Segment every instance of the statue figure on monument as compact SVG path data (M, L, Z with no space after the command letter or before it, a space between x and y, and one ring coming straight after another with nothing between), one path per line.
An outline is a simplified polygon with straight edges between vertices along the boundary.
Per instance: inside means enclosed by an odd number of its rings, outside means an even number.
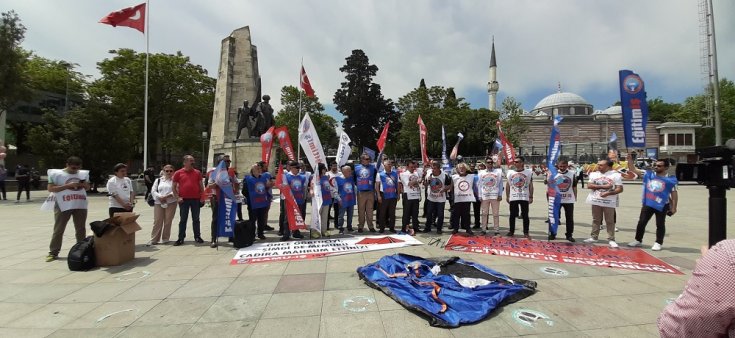
M255 107L255 113L253 114L255 119L255 125L253 129L253 135L261 135L266 132L269 128L275 124L274 119L274 111L272 107L269 103L270 97L269 95L262 96L263 102L259 102Z
M237 135L235 139L236 141L240 139L242 129L247 128L249 133L251 128L250 113L251 109L249 106L249 101L245 100L242 107L238 108L237 131Z

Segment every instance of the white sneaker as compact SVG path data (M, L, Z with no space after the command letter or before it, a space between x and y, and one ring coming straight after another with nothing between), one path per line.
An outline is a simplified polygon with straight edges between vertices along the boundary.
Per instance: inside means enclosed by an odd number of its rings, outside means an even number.
M627 245L630 247L640 247L642 246L642 242L635 240L633 241L628 243Z
M660 251L662 249L662 245L656 242L655 242L652 247L651 250L656 251Z
M586 239L582 242L587 243L594 243L598 241L598 240L593 238L590 238Z
M615 232L619 232L619 230L616 226L615 228Z
M609 246L612 248L617 248L619 247L617 243L614 241L609 241Z

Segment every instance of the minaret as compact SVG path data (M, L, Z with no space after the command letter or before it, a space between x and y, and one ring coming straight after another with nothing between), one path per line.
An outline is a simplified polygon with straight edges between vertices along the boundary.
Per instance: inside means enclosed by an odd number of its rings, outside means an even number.
M488 93L489 95L489 109L492 111L497 111L496 102L496 96L499 89L499 84L496 78L496 71L497 67L496 60L494 42L494 36L492 42L492 47L489 71Z

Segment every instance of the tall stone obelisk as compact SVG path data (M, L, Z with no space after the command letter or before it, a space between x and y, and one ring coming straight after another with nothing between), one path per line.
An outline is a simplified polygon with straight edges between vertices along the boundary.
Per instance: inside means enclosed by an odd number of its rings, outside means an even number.
M244 171L247 163L254 163L260 159L260 144L258 139L259 135L248 135L247 129L242 130L241 141L237 143L238 125L238 108L242 107L244 101L248 101L251 106L257 101L259 76L258 66L257 49L252 43L249 25L235 30L227 37L222 40L220 62L216 86L207 165L211 167L215 165L214 158L221 154L231 155L233 164L240 172Z

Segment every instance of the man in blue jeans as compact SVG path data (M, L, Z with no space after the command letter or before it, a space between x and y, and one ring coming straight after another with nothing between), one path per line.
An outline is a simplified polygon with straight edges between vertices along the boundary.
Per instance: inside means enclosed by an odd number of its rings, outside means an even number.
M425 233L431 232L432 226L436 226L436 234L442 234L442 230L444 218L444 211L446 200L446 193L452 189L452 178L441 170L441 164L437 161L432 161L432 171L428 173L425 179L425 183L428 187L428 191L427 198L428 202L427 206L426 225L423 231Z
M200 219L201 197L204 190L201 172L193 167L195 161L194 157L190 155L185 155L183 163L183 168L176 171L173 176L173 183L172 188L180 208L180 218L178 240L172 245L178 246L183 244L186 231L186 225L189 213L191 210L193 227L194 237L196 243L204 243L200 231Z

